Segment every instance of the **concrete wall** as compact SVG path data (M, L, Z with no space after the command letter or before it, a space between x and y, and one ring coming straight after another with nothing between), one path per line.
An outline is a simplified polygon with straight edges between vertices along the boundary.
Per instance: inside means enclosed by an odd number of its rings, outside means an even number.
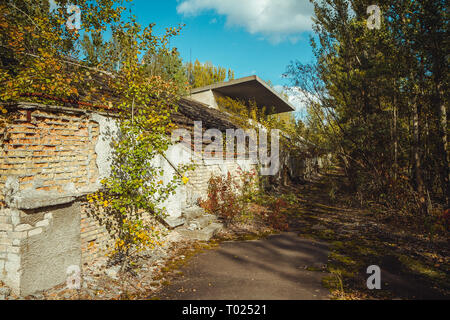
M190 94L190 98L205 104L212 108L217 109L219 109L217 104L215 96L212 90L208 90L202 92Z
M0 151L0 279L12 288L17 294L26 295L35 291L52 287L65 281L67 267L71 265L81 266L81 235L80 231L81 207L77 200L86 194L98 189L101 176L107 172L107 163L106 156L111 149L100 134L105 122L102 117L82 110L25 103L17 106L14 120L8 127Z
M221 175L225 176L229 173L233 176L237 176L238 170L249 171L257 168L252 160L225 160L203 159L201 155L194 152L181 143L170 147L166 155L167 159L175 166L182 164L194 164L194 170L186 172L186 176L190 179L188 183L179 187L175 195L169 197L169 199L163 204L167 209L168 214L175 217L180 216L183 210L196 205L199 198L204 200L207 196L209 178L214 175L216 176ZM161 167L164 169L166 182L172 177L175 172L167 160L161 157Z
M66 272L69 266L77 266L81 268L80 225L80 204L76 202L74 203L51 208L46 208L33 214L47 215L47 217L36 224L41 225L42 231L33 236L29 236L23 240L21 248L21 279L20 290L21 294L27 295L44 288L49 288L65 282L67 276Z
M23 210L4 208L0 210L0 215L5 223L1 226L3 230L0 237L1 246L3 253L0 253L0 279L13 289L16 294L27 295L39 290L50 288L61 283L65 282L67 268L72 265L81 266L80 233L80 205L76 202L63 205L23 211Z

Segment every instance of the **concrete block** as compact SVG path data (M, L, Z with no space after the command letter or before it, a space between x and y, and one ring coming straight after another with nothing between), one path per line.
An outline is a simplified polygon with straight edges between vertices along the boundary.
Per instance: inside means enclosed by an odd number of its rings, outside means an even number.
M188 208L183 211L183 215L187 221L189 221L198 217L205 215L205 211L201 207L195 206L194 207Z
M74 265L81 266L81 248L80 229L81 211L79 203L74 203L71 205L56 209L52 211L53 217L52 222L43 233L43 227L36 228L28 232L30 237L23 241L22 247L27 249L21 253L22 260L20 264L21 272L19 290L21 295L27 295L39 291L48 289L65 282L67 277L67 268Z
M12 245L12 239L5 237L0 237L0 245L8 245L6 246Z
M220 229L221 231L222 225L219 223L212 223L212 224L208 226L205 228L198 230L190 230L186 227L180 228L176 230L181 236L187 239L192 240L209 241Z
M27 231L14 231L16 232L11 232L10 234L12 239L26 239L28 235L27 236Z
M20 247L14 246L9 246L7 250L8 254L9 253L19 254L20 252Z
M12 225L14 225L15 226L20 224L20 211L16 210L11 210L11 221Z
M12 226L11 224L7 224L3 223L4 224L0 224L0 231L12 231Z
M184 218L180 217L170 217L170 216L166 218L163 218L163 220L166 224L170 228L172 229L182 225L187 221Z
M10 252L8 252L6 257L7 259L6 267L7 266L16 268L20 268L20 264L19 264L21 260L20 256L18 254Z
M212 215L204 215L194 219L187 223L190 224L188 225L195 224L197 227L197 229L202 229L206 227L212 223L216 221L216 217Z
M34 229L33 229L29 231L28 232L28 236L30 237L38 235L42 233L43 231L43 229L41 228L36 228Z
M0 224L11 224L11 217L9 216L0 216Z
M11 289L7 287L0 287L0 295L8 297L10 295L11 291Z
M31 225L27 224L19 224L21 225L17 225L14 229L14 231L20 232L23 231L27 231L33 228Z
M49 226L49 220L45 219L36 223L36 227L45 227Z

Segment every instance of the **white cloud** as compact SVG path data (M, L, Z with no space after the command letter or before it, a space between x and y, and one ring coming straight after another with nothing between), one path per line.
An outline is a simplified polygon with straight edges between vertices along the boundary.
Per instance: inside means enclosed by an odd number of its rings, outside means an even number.
M296 117L302 119L306 117L307 111L307 104L312 98L311 94L307 94L298 87L287 87L280 85L275 85L274 90L280 93L285 92L288 96L288 101L292 104L295 109Z
M311 17L313 13L313 7L308 0L227 0L223 1L215 0L182 0L177 7L177 12L186 16L195 16L211 9L218 14L226 16L226 26L239 26L244 27L250 34L260 34L273 43L277 43L287 40L294 42L298 41L300 32L311 30Z

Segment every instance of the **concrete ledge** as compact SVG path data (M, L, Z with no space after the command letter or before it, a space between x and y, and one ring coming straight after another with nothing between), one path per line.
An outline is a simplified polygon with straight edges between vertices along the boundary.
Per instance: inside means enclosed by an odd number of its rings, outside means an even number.
M71 202L75 201L76 197L72 195L60 195L52 193L43 192L38 194L35 193L30 196L17 196L8 204L12 207L17 209L28 210L53 206L71 203Z

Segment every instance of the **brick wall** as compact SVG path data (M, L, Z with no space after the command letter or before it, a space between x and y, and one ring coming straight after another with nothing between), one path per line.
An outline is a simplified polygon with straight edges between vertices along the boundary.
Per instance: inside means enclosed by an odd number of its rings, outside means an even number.
M8 109L16 114L13 122L9 125L0 149L0 279L4 280L19 292L27 292L53 284L55 278L51 273L57 273L60 280L65 276L65 262L61 263L58 270L47 271L48 279L44 281L41 273L56 266L53 259L63 259L64 255L70 256L71 263L87 263L106 253L105 248L111 241L105 228L99 225L96 219L87 215L85 195L98 189L100 179L106 172L107 144L102 133L111 117L77 109L53 107L29 103L24 103ZM181 187L187 189L182 198L171 199L184 207L195 205L197 198L207 196L208 181L212 174L225 174L229 171L234 175L238 167L237 161L228 161L220 165L200 161L195 171L189 173L190 183ZM41 279L39 284L32 279Z
M257 168L256 165L251 164L251 160L242 160L238 163L237 161L228 160L221 164L208 163L207 161L202 161L196 165L195 170L188 172L187 176L189 179L187 194L187 205L195 205L199 197L205 200L208 195L208 186L211 176L225 175L229 172L233 177L237 178L239 167L244 171L249 171Z
M46 255L44 245L52 234L58 235L64 223L57 225L51 221L52 211L61 212L61 218L71 223L72 229L62 232L69 234L78 232L78 247L92 250L102 246L105 235L104 229L94 226L96 222L87 217L81 218L82 212L80 205L70 205L78 199L82 202L85 194L94 191L98 188L99 172L97 165L97 154L95 149L99 138L100 123L94 121L91 113L80 110L23 103L8 109L14 115L13 120L8 126L3 138L0 150L0 278L6 282L17 292L27 292L32 286L33 270L37 270L33 263L34 255L39 259L40 252L30 253L28 247L33 243L37 248L42 241L42 252ZM72 246L67 252L73 252L73 244L68 244Z
M99 132L99 125L90 119L88 115L84 114L68 112L55 112L37 109L18 109L16 118L7 130L6 138L0 151L0 190L4 190L7 178L18 181L19 192L24 194L28 191L38 191L51 192L55 195L81 192L87 189L96 182L97 178L95 145ZM5 194L0 193L0 202L5 205Z
M84 264L94 260L101 256L103 256L108 252L106 251L108 244L113 246L113 242L109 236L107 231L105 227L100 225L98 221L94 218L88 215L88 208L86 205L82 205L81 210L81 245L82 263Z

